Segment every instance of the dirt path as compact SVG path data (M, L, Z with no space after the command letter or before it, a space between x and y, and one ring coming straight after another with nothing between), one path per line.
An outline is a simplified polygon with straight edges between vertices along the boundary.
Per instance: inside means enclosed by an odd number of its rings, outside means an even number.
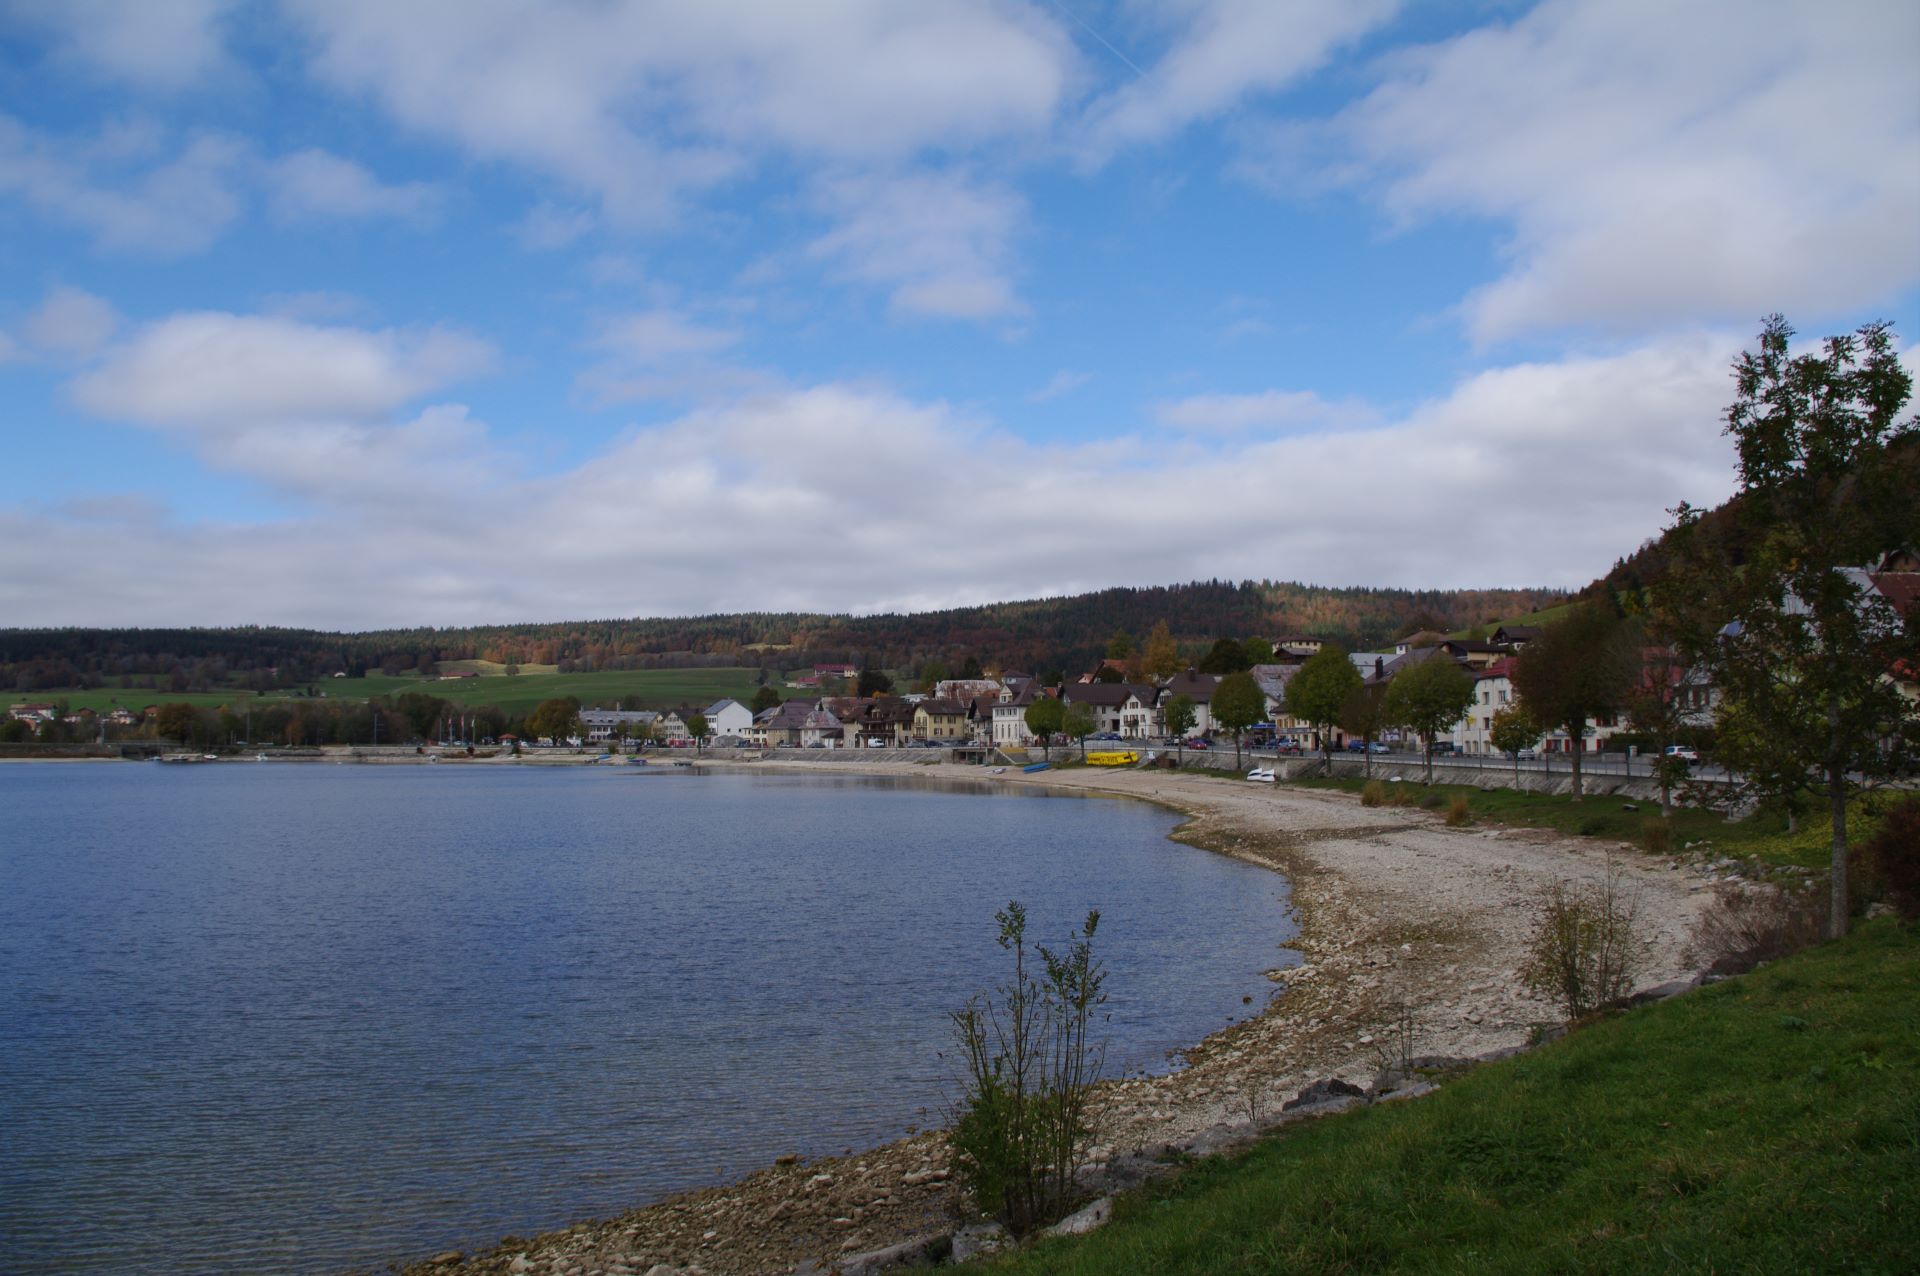
M1168 772L1073 770L992 776L996 783L1129 795L1189 814L1176 838L1285 873L1302 923L1302 967L1275 973L1275 996L1260 1014L1212 1035L1187 1052L1187 1067L1171 1075L1114 1082L1103 1086L1095 1159L1176 1143L1209 1128L1257 1118L1318 1077L1371 1080L1389 1043L1409 1037L1412 1054L1468 1056L1526 1042L1532 1025L1553 1020L1553 1009L1521 988L1515 974L1544 893L1556 880L1599 881L1616 845L1528 830L1448 829L1434 813L1402 808L1365 808L1351 795ZM739 1183L680 1196L615 1218L524 1241L511 1238L486 1254L410 1266L408 1273L552 1273L556 1276L644 1276L656 1266L723 1276L789 1272L800 1261L869 1250L949 1222L958 1203L938 1136L924 1135L854 1157L775 1166ZM1645 941L1641 986L1677 979L1704 892L1703 879L1682 865L1628 851L1622 857ZM901 767L783 759L767 769L902 775ZM917 777L979 781L980 768L943 765L913 768Z

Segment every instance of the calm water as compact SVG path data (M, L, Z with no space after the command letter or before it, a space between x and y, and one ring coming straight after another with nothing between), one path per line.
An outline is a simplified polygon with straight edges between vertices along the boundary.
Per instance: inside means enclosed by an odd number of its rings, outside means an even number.
M1011 896L1028 904L1035 935L1055 942L1097 905L1111 992L1109 1071L1166 1068L1166 1055L1263 1002L1291 931L1280 878L1164 840L1173 818L1142 804L857 780L653 771L127 764L0 766L0 1271L330 1271L523 1235L755 1169L779 1152L838 1153L937 1120L951 1091L945 1011L1003 975L991 914Z

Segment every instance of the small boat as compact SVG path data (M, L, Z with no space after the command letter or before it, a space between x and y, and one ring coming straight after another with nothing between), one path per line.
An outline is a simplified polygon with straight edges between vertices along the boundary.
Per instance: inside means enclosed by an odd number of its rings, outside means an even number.
M1247 773L1246 780L1270 783L1276 782L1276 772L1271 768L1255 767Z
M646 766L649 764L647 759L640 757L630 757L625 760L625 764L631 766Z
M1050 762L1043 761L1026 765L1022 767L1023 773L1030 774L1041 772L1050 769L1051 765Z

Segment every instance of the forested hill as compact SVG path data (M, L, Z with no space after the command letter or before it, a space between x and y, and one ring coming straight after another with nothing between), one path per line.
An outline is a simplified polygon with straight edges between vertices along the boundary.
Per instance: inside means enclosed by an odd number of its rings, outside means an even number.
M970 655L986 665L1025 669L1081 667L1096 660L1116 630L1141 638L1161 620L1181 642L1202 646L1219 637L1311 635L1365 648L1418 628L1457 629L1520 615L1562 599L1555 590L1410 590L1318 587L1294 583L1209 581L1165 587L1115 588L1088 594L903 615L747 614L345 633L269 628L0 630L0 679L16 691L91 685L119 677L159 678L194 686L248 685L263 689L305 682L339 672L404 671L456 659L559 666L562 672L683 665L733 664L791 668L811 662L843 662L906 670L932 658L957 666Z

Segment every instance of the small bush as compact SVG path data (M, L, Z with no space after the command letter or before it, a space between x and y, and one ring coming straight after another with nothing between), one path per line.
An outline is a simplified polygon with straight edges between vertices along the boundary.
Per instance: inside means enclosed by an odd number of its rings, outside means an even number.
M1670 822L1660 818L1649 818L1643 824L1641 835L1642 844L1648 852L1656 854L1668 854L1672 846L1672 832Z
M1455 795L1450 801L1445 819L1446 824L1451 827L1462 827L1472 823L1468 799L1465 795Z
M1441 794L1428 792L1419 798L1419 805L1422 809L1435 810L1445 804L1445 800Z
M1722 974L1741 973L1759 964L1821 943L1826 927L1827 900L1823 891L1805 888L1745 887L1724 883L1715 889L1712 899L1700 915L1693 938L1684 955L1688 963Z
M1920 920L1920 799L1908 798L1888 809L1878 832L1863 845L1861 857L1877 885L1898 913L1908 921Z
M1386 786L1380 780L1371 780L1364 785L1360 797L1361 804L1366 807L1379 807L1388 801Z
M1093 957L1092 942L1100 916L1092 911L1063 955L1036 945L1044 973L1037 977L1029 968L1025 910L1016 900L996 914L999 945L1013 956L1013 977L993 996L976 996L950 1017L965 1061L964 1092L949 1138L957 1171L979 1206L1019 1236L1063 1214L1090 1131L1086 1102L1103 1063L1104 1047L1091 1043L1088 1034L1094 1012L1106 1000L1104 966Z
M1626 885L1623 869L1610 859L1604 880L1583 887L1560 881L1551 888L1543 915L1530 941L1527 961L1520 973L1526 986L1558 1003L1569 1020L1578 1019L1605 1004L1625 996L1632 988L1642 950L1637 931L1638 894Z

